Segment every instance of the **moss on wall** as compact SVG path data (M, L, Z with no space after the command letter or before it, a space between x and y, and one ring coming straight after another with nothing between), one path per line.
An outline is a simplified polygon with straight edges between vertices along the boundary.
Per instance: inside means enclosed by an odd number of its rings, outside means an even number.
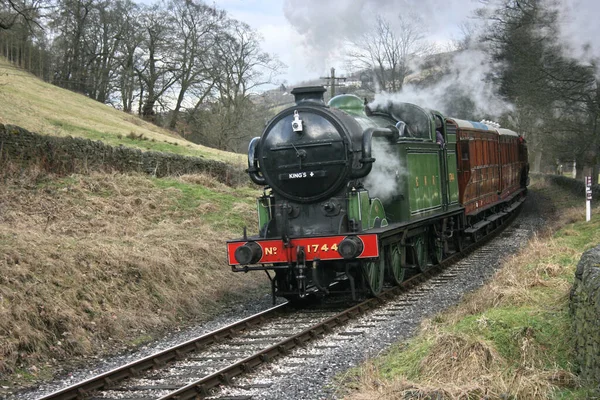
M230 186L235 186L249 182L247 175L239 168L223 162L196 157L185 156L153 151L144 151L123 146L114 147L99 141L70 137L58 137L42 135L30 132L17 126L0 124L0 163L8 161L25 165L36 164L45 169L57 174L86 173L90 171L143 172L159 177L195 173L205 173Z
M577 361L581 370L580 377L596 385L600 384L600 245L585 252L578 263L573 287L571 291L571 302L570 306L572 314L576 345L575 349Z

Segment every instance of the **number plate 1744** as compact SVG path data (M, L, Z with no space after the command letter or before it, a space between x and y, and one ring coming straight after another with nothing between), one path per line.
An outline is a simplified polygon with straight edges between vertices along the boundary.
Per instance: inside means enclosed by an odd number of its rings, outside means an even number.
M303 247L305 253L306 261L311 261L316 259L323 260L329 260L344 259L338 252L339 245L347 236L338 235L338 236L317 237L305 238L295 238L290 240L287 247L282 240L258 240L254 241L262 248L262 257L256 264L289 263L297 261L297 255L298 247ZM374 258L379 256L378 243L377 235L371 234L366 234L362 235L355 235L363 242L363 252L356 258ZM227 243L228 257L229 265L240 265L235 259L234 253L237 248L247 243L249 241L233 241Z

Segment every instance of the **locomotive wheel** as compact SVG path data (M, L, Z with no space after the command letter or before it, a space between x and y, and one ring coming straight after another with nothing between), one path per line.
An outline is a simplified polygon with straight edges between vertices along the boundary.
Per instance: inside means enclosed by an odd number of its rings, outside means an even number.
M396 285L400 285L406 277L406 250L398 244L393 244L386 248L387 266L386 270L387 272L388 280L392 283Z
M378 260L370 262L363 263L363 274L369 290L371 295L376 296L382 291L384 281L385 263L385 257L382 255Z
M440 240L436 238L433 238L431 245L432 249L432 259L434 264L439 264L443 259L444 247L444 243Z
M426 234L422 234L417 236L413 239L414 241L414 246L417 260L415 260L417 263L419 268L423 271L427 268L428 257L427 256L428 253L427 248Z

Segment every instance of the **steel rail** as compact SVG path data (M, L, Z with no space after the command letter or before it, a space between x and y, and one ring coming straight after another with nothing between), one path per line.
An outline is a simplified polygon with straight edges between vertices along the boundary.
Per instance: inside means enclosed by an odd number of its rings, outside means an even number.
M223 384L229 384L234 377L250 372L260 365L289 353L292 349L302 346L306 343L357 317L421 283L426 281L440 274L451 265L464 258L475 250L495 237L510 225L519 212L520 207L502 224L476 242L471 244L462 251L447 258L441 263L434 266L423 273L416 275L397 286L383 292L379 296L371 298L315 325L276 344L262 350L246 358L205 377L161 397L157 400L184 400L202 398L210 396L210 389L214 388Z
M188 353L200 350L211 344L218 343L225 338L232 338L248 328L255 327L272 318L288 308L288 304L284 303L243 319L221 328L185 342L104 373L45 396L37 400L68 400L85 398L90 392L106 389L125 379L138 376L142 372L154 368L160 368L169 362L183 358Z

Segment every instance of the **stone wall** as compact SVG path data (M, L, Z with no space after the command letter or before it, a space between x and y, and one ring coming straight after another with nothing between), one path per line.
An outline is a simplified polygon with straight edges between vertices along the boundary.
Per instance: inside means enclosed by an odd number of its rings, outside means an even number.
M581 370L580 376L585 380L595 385L600 385L600 245L583 253L577 267L574 285L571 291L571 301L570 305L573 316L573 320L576 350L576 359Z
M196 173L205 173L214 177L223 183L232 186L249 183L249 178L240 167L235 167L226 163L207 159L200 157L192 157L152 151L142 151L137 149L121 146L115 147L99 142L81 138L48 136L33 133L17 126L0 124L0 163L8 161L23 165L37 165L56 174L85 173L92 171L144 172L158 177Z

